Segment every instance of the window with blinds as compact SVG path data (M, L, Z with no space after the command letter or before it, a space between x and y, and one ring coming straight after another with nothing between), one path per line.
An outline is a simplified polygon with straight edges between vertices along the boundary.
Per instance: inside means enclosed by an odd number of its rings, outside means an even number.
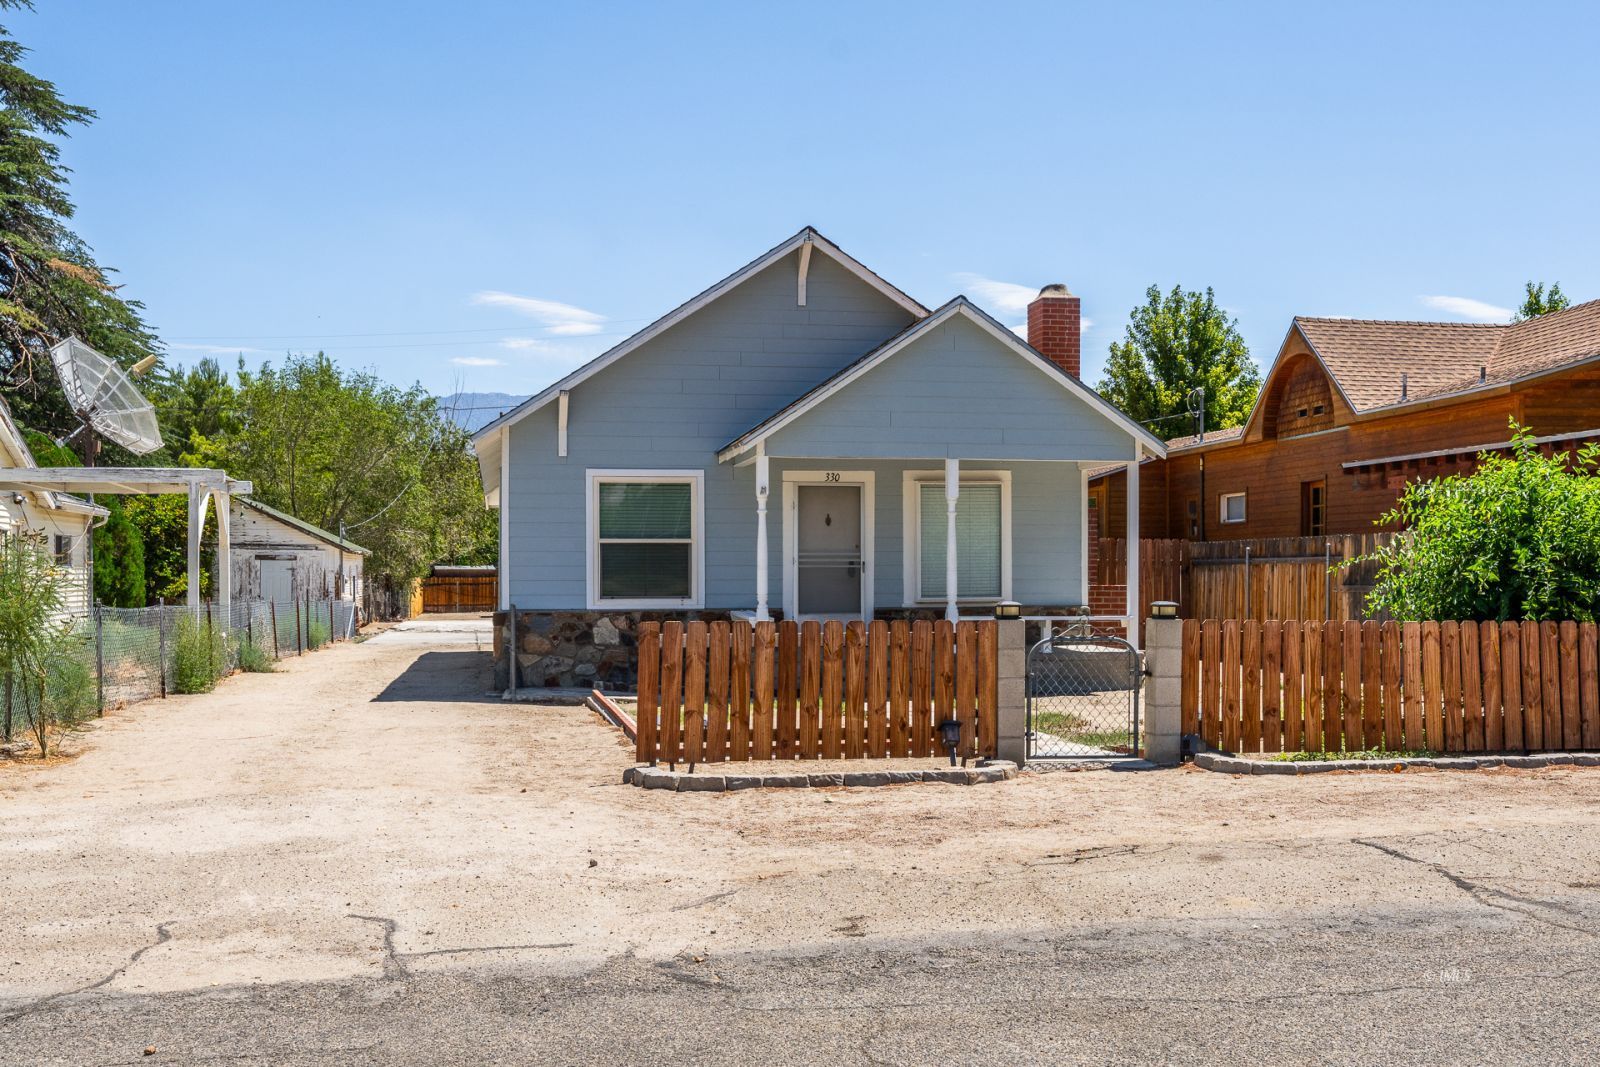
M597 556L599 597L610 600L688 599L694 595L694 484L688 480L618 481L602 480L597 483Z
M957 598L963 600L999 600L1002 595L1002 486L998 483L975 483L961 482L956 514L957 540ZM922 483L919 487L920 496L919 519L919 600L946 600L947 514L943 483Z

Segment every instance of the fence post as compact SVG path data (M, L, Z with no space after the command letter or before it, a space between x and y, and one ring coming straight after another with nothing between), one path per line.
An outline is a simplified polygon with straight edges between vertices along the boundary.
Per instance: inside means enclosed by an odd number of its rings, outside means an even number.
M1027 697L1026 664L1027 652L1025 623L1019 619L998 620L997 719L997 758L1014 762L1020 767L1026 763Z
M96 597L94 603L94 615L96 666L97 700L98 715L103 717L105 704L104 698L103 669L103 629L101 603Z
M508 693L514 700L518 679L516 627L516 610L514 604L508 604L507 621L507 667Z
M1143 688L1143 757L1158 765L1175 765L1180 761L1182 720L1181 706L1182 646L1182 619L1149 617L1146 621L1145 677ZM1190 668L1198 669L1198 663Z
M158 672L160 679L160 697L165 700L167 696L166 673L166 650L165 629L166 607L164 597L158 597Z
M275 602L269 601L269 612L273 638L274 654L274 660L281 659L281 654L279 645L278 628L276 617L276 607Z
M297 655L303 655L305 649L302 635L301 612L301 604L299 599L295 599L295 603L296 619L295 623L296 629L296 645Z
M214 678L220 674L216 659L212 604L209 598L206 602L206 636L208 644L208 660L211 664Z

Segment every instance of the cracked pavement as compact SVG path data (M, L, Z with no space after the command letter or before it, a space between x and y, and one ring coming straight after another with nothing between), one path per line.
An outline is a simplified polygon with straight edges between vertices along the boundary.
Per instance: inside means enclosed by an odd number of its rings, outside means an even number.
M6 1064L631 1062L881 1064L1062 1062L1591 1063L1600 993L1600 772L1581 769L1238 778L1196 771L1027 775L997 786L667 794L619 785L630 754L586 709L508 706L487 698L481 626L430 624L312 655L273 675L237 676L209 695L150 702L112 715L79 742L80 757L51 767L0 766L0 1042Z

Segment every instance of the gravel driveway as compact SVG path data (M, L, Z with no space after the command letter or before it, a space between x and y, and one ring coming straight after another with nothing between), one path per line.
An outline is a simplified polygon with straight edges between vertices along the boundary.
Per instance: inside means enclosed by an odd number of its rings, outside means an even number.
M280 674L235 676L210 695L148 702L110 716L80 743L80 757L51 767L0 765L0 1045L6 1063L227 1062L724 1062L869 1063L1211 1060L1233 1062L1589 1062L1600 971L1600 772L1583 770L1236 778L1193 771L1029 775L999 786L665 794L620 785L629 750L586 709L506 705L490 697L482 622L414 626L286 663Z

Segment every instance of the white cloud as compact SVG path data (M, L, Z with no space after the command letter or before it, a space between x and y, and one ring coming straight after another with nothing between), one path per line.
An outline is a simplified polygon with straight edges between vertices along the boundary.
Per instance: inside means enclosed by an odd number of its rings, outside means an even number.
M561 336L579 336L600 333L606 320L605 316L569 304L497 291L482 291L472 295L471 302L478 305L506 308L542 323L550 333Z
M495 358L464 356L460 357L452 357L451 364L467 367L488 367L501 366L503 362Z
M253 347L236 345L218 345L171 342L166 346L172 349L199 352L212 355L248 353L263 353L268 350Z
M1513 310L1474 299L1465 297L1444 295L1423 295L1418 298L1421 303L1430 308L1470 321L1500 323L1508 322L1513 317Z
M1019 284L991 279L974 273L961 272L952 276L963 289L970 291L975 299L996 312L1015 313L1025 311L1027 306L1038 294L1038 288Z
M501 347L513 350L547 350L554 347L550 342L534 338L520 337L505 337L499 343Z

